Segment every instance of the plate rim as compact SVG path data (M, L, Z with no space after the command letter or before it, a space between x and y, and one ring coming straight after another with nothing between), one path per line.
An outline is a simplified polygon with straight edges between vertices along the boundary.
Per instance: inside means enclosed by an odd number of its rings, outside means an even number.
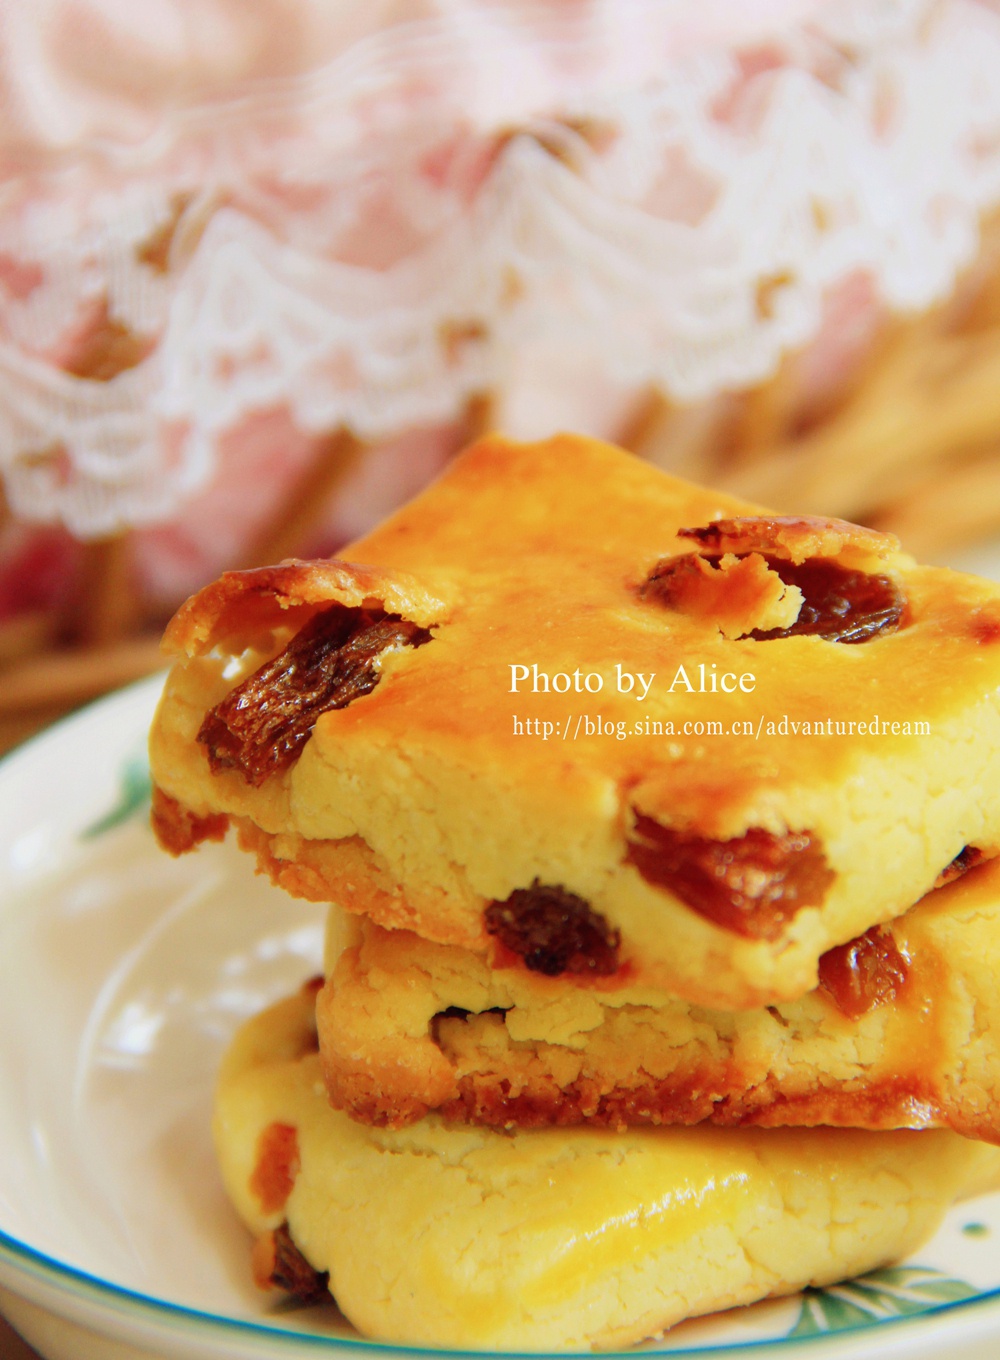
M213 1333L276 1344L284 1354L341 1350L401 1354L417 1357L447 1356L462 1360L549 1360L596 1355L592 1350L529 1351L428 1347L361 1337L342 1337L293 1330L258 1321L237 1318L146 1294L87 1272L23 1242L0 1228L0 1265L6 1265L16 1275L56 1289L61 1300L73 1299L106 1312L108 1308L120 1317L161 1326L174 1333L208 1326ZM721 1360L730 1355L765 1355L780 1348L783 1356L818 1355L817 1343L824 1344L829 1354L839 1340L870 1340L882 1354L887 1326L897 1340L906 1323L925 1332L947 1332L956 1315L983 1324L982 1310L1000 1311L1000 1286L967 1299L945 1302L918 1314L881 1319L877 1324L852 1326L807 1338L785 1336L683 1348L667 1352L637 1348L600 1351L607 1360L625 1360L644 1355L693 1360ZM72 1320L73 1308L50 1308L48 1297L38 1298L39 1290L20 1291L2 1272L0 1284L46 1310Z

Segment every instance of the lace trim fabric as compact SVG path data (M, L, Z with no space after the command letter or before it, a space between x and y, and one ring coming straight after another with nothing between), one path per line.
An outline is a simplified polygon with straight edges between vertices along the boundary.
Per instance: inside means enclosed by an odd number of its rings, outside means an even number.
M707 31L683 45L678 6L596 0L579 10L464 1L442 17L397 26L353 44L328 66L166 118L136 145L101 139L6 179L0 223L0 463L15 512L90 536L167 519L214 470L221 441L252 413L280 408L308 435L346 427L370 442L454 419L470 395L511 384L520 352L540 339L582 353L625 388L654 387L684 402L764 380L785 352L815 335L830 288L859 270L871 275L880 301L898 311L922 309L947 294L976 249L978 216L1000 198L1000 11L985 0L869 0L784 9L781 23L736 35Z

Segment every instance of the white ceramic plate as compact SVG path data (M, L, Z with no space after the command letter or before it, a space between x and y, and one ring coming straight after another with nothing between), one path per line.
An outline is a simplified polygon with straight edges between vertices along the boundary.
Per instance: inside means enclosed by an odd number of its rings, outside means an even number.
M246 858L229 846L213 846L174 862L157 849L146 823L145 735L161 682L153 679L103 701L39 737L0 763L0 1308L49 1360L232 1360L239 1357L297 1360L363 1349L378 1360L410 1350L360 1341L331 1309L295 1310L268 1302L249 1282L249 1240L223 1198L208 1135L211 1089L220 1053L239 1022L319 969L323 911L287 898L255 876ZM1000 1355L1000 1195L959 1206L912 1263L849 1285L686 1324L653 1350L717 1360L846 1360L851 1357L983 1359Z

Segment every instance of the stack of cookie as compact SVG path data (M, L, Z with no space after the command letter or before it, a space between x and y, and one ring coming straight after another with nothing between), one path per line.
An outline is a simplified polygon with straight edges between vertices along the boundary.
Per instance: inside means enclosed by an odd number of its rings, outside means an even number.
M360 1330L392 1340L496 1349L628 1344L692 1315L868 1270L912 1249L954 1197L1000 1180L1000 1068L992 980L1000 949L1000 786L990 772L1000 745L1000 588L914 563L892 538L835 520L783 518L665 476L610 447L567 435L530 447L490 438L470 449L437 484L335 562L296 563L224 576L181 608L166 637L178 657L151 734L155 829L174 854L235 826L263 869L291 893L331 903L325 980L250 1023L227 1056L215 1123L226 1188L257 1236L256 1273L306 1294L328 1287Z

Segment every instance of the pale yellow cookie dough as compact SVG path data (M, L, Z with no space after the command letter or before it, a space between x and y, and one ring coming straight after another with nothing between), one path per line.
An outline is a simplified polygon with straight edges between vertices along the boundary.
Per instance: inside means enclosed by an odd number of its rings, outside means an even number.
M944 1132L879 1134L840 1130L646 1129L616 1135L593 1128L506 1133L467 1126L445 1127L433 1116L397 1133L362 1126L328 1106L313 1039L311 994L301 992L244 1025L225 1061L218 1088L215 1134L224 1180L235 1207L255 1234L286 1222L296 1245L316 1270L329 1272L330 1288L345 1315L366 1335L392 1341L483 1349L554 1349L629 1345L691 1316L851 1276L893 1260L917 1247L953 1199L985 1188L1000 1179L1000 1151ZM296 1131L295 1180L285 1203L265 1213L252 1187L266 1131L278 1123Z

